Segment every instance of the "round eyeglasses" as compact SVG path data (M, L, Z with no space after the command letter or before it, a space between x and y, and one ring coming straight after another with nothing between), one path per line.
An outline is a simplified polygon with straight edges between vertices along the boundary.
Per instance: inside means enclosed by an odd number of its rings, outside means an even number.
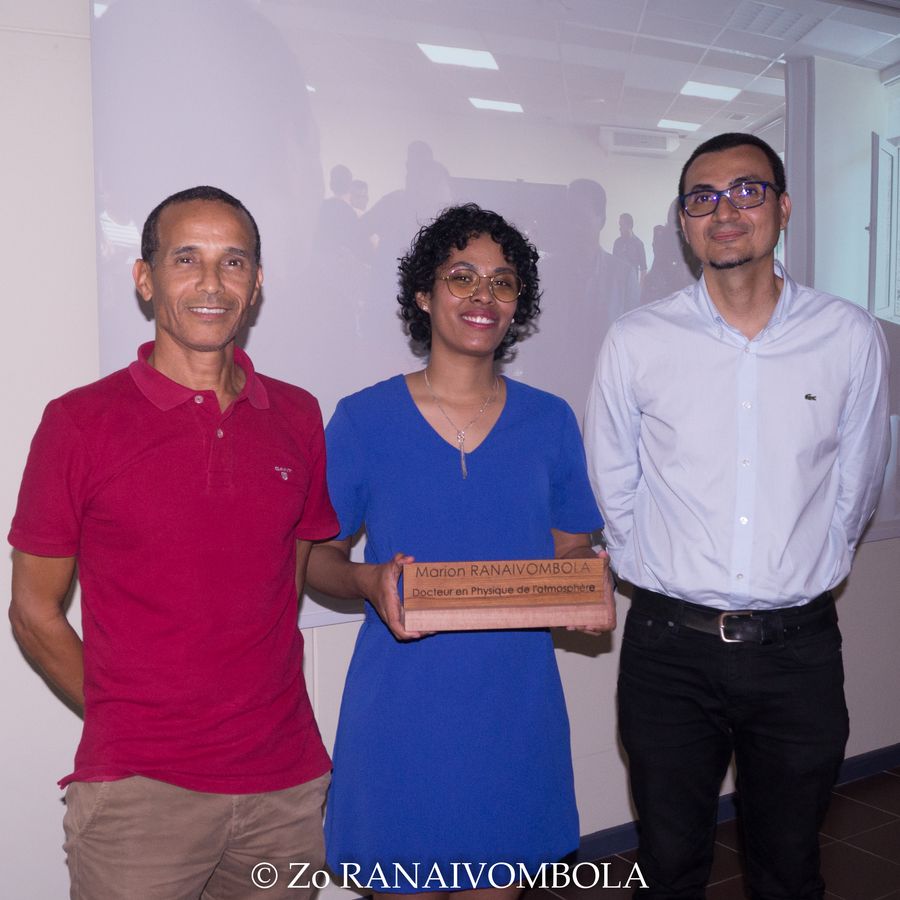
M689 217L700 217L712 214L717 208L721 198L726 197L733 208L741 210L761 206L765 201L767 188L771 188L776 195L780 193L773 183L762 181L745 181L720 191L701 189L683 195L679 198L682 209Z
M468 299L474 296L479 289L483 278L488 280L488 286L491 296L497 301L505 303L515 302L523 290L523 282L513 273L498 273L491 276L483 276L473 269L467 268L453 268L446 274L438 277L445 282L451 294L458 299Z

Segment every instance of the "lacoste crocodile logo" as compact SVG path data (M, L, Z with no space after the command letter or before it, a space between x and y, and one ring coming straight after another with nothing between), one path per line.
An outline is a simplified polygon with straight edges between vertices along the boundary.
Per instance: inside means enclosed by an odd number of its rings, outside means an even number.
M809 393L804 394L804 399L812 401L814 401L817 399L816 395Z

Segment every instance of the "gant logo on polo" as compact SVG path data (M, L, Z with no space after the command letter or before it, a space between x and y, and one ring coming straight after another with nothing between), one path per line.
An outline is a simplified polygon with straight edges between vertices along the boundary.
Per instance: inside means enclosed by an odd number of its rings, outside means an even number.
M275 471L279 473L282 480L287 481L289 477L289 475L292 471L292 467L274 466Z

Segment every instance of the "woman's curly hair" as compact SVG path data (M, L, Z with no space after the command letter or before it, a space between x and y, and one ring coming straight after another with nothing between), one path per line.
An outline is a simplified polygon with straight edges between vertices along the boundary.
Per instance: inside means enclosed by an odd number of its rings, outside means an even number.
M416 304L416 293L433 292L437 270L449 257L453 248L463 250L470 240L485 234L499 245L507 263L513 266L523 285L510 326L494 354L495 359L509 358L511 346L531 332L528 325L540 312L540 290L537 266L538 254L535 248L519 231L496 212L485 210L473 203L443 209L434 221L420 229L413 240L408 253L399 260L399 293L397 299L401 308L399 313L412 340L427 350L431 347L431 317Z

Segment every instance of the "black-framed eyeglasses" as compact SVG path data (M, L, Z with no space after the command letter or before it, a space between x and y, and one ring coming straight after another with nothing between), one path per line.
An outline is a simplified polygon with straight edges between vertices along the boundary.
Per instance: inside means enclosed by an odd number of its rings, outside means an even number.
M679 197L682 209L689 217L700 217L712 214L717 208L722 197L726 198L733 207L740 210L754 208L760 206L765 202L767 189L771 188L777 197L780 192L774 184L764 181L745 181L720 191L716 191L704 189L693 191Z
M490 276L483 276L476 271L466 267L452 269L444 275L437 277L447 284L448 289L453 296L459 299L469 299L479 290L483 278L487 279L490 293L495 300L505 303L515 302L521 293L524 285L516 274L509 272L498 273Z

